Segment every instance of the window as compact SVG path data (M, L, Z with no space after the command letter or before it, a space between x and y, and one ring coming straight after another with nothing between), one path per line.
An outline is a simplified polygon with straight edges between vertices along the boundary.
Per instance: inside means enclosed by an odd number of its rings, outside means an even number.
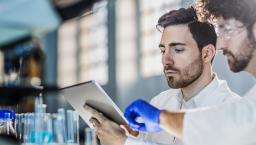
M135 0L118 0L116 4L116 35L116 49L117 77L118 83L123 83L128 84L136 80L137 76L138 69L137 60L136 39L136 19L135 4Z
M156 24L159 17L170 10L179 8L181 5L181 0L127 0L118 0L116 6L117 7L116 11L117 23L116 33L117 61L117 80L127 82L125 83L136 81L139 76L146 77L150 77L162 74L161 54L158 48L158 45L160 41L161 33L156 30ZM135 6L139 3L139 7ZM136 14L136 10L140 12Z
M94 6L93 13L89 15L83 16L79 19L72 20L62 25L59 30L58 37L59 35L58 46L58 84L61 86L66 86L90 80L97 80L102 86L108 82L108 67L107 63L108 59L107 26L107 1L102 1L104 2L98 3Z
M68 22L67 22L60 27L58 33L58 79L58 85L61 86L66 86L71 85L75 83L77 83L77 76L76 78L77 68L76 56L77 48L76 40L77 30L77 21L73 20Z
M141 42L141 57L140 55L141 61L140 59L141 67L141 72L143 77L149 77L162 74L161 55L160 50L159 52L158 46L161 37L161 33L156 30L156 25L159 17L170 10L179 8L180 6L181 1L179 0L157 0L159 1L153 0L141 0L140 3L140 13L141 19L140 28Z
M107 83L108 81L108 67L107 63L108 59L108 44L107 37L108 33L107 28L107 2L103 2L95 6L96 11L94 14L84 17L80 19L80 38L79 42L80 52L79 51L80 63L79 65L80 69L80 73L79 75L80 81L87 81L93 79L97 81L101 84L103 85Z

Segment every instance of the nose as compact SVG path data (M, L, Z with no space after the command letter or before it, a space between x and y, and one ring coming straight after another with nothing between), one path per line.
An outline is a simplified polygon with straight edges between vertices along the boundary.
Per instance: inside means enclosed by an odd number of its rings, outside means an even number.
M169 65L173 65L174 63L173 57L171 52L170 49L166 49L162 56L162 62L163 66Z
M218 37L217 42L217 48L218 50L222 50L222 51L228 47L228 43L226 39L222 37Z

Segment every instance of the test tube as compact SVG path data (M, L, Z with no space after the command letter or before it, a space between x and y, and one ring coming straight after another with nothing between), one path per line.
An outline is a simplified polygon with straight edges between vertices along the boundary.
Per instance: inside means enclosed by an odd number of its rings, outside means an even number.
M65 143L67 140L67 136L66 123L66 119L65 110L63 108L59 108L58 111L58 115L61 116L62 120L61 118L62 124L61 122L62 126L60 129L63 135L63 139Z
M97 140L95 130L90 128L85 128L85 145L97 145Z
M79 116L77 111L73 111L74 126L74 133L75 143L79 144Z
M15 125L16 135L19 140L23 139L22 138L22 114L15 114Z
M63 123L63 119L61 115L57 114L53 114L52 116L53 126L53 142L57 144L64 144L65 142L64 138L65 134L63 134L63 130L61 129L66 125L64 124Z
M69 110L67 110L67 143L78 144L79 144L79 132L78 127L79 129L78 115L75 111Z
M35 117L34 113L25 113L23 119L22 118L23 122L22 120L23 124L23 142L26 143L34 143L35 141Z

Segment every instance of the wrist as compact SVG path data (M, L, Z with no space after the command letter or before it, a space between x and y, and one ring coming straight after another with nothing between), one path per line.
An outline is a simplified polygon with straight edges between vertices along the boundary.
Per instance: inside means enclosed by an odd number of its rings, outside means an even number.
M160 111L159 120L159 126L162 128L165 126L167 118L168 114L167 116L168 112L166 110L162 110Z
M161 110L160 115L160 124L159 124L161 128L165 130L171 134L181 139L182 137L183 124L184 114L183 112L170 112L165 110Z

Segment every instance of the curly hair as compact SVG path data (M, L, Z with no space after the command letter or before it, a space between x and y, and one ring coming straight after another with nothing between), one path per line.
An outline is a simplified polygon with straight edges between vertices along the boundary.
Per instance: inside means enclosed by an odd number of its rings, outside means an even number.
M224 19L235 18L235 19L240 21L241 22L246 26L247 26L248 38L256 50L256 41L253 35L252 29L253 25L256 21L256 0L196 0L195 4L195 8L198 16L201 21L213 21L217 18L219 17L223 17Z
M205 21L205 20L209 20L211 21L215 19L215 18L222 17L225 19L232 18L234 18L238 20L247 25L249 25L255 22L256 20L256 0L196 0L195 8L197 12L199 19Z

